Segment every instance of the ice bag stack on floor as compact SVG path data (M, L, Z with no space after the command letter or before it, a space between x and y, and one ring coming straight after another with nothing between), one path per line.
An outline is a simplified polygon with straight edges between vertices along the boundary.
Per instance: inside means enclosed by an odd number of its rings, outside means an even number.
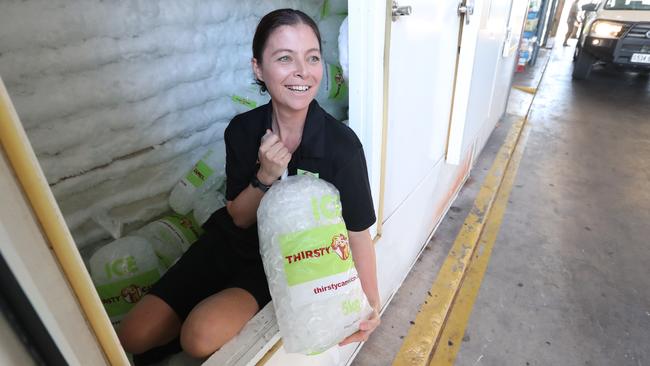
M103 304L113 324L117 325L125 314L148 292L150 288L162 275L164 271L151 245L143 238L129 236L112 242L104 246L94 253L90 260L90 273Z
M370 311L357 274L351 254L346 227L341 215L341 206L337 189L326 181L308 176L292 176L274 184L264 197L257 212L260 249L285 349L289 352L308 354L320 353L357 331L359 323Z
M222 192L225 181L225 174L223 154L215 153L211 150L197 162L175 187L170 196L170 205L177 213L169 215L149 223L137 230L102 247L93 254L89 262L91 276L99 294L113 324L118 324L121 319L164 273L199 237L203 232L201 226L213 212L225 205L225 199ZM199 216L199 223L194 217Z
M199 236L202 232L200 227L191 216L172 215L153 221L130 235L104 245L91 256L89 263L91 277L104 306L113 324L117 325L123 317L150 289L160 278L169 267L180 257Z

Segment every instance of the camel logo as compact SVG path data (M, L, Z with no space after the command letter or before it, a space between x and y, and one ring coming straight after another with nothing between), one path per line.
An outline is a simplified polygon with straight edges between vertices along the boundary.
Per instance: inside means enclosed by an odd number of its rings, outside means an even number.
M199 237L201 233L196 230L194 223L190 219L185 217L181 217L180 222L181 226L182 226L190 230L197 238Z
M331 247L341 260L347 260L350 254L348 238L342 234L337 234L332 239Z
M122 289L120 293L126 302L131 303L135 303L139 301L142 297L143 296L142 289L138 286L133 284L129 286Z

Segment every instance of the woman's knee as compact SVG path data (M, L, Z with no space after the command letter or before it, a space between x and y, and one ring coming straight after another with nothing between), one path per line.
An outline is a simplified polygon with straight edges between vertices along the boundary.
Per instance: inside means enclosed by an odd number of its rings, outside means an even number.
M181 346L186 353L195 358L204 358L209 356L218 350L234 335L227 329L232 329L233 325L224 323L223 319L220 321L213 321L215 319L205 318L198 314L194 314L185 321L182 326L180 336L180 340Z
M117 331L118 337L125 351L135 354L140 354L152 348L163 345L177 337L180 331L181 324L179 319L175 312L162 300L155 296L146 295L122 320Z
M180 340L184 351L193 357L204 358L215 352L239 332L258 310L257 303L252 295L243 289L231 288L225 290L206 299L194 308L182 326Z
M180 340L181 346L185 353L196 358L206 358L221 348L225 342L218 338L215 339L213 332L205 331L204 327L188 326L184 324L181 331Z
M142 353L154 347L153 344L152 339L150 339L149 332L145 330L143 326L142 327L136 319L125 319L120 324L117 333L120 342L125 351L129 353L138 354Z

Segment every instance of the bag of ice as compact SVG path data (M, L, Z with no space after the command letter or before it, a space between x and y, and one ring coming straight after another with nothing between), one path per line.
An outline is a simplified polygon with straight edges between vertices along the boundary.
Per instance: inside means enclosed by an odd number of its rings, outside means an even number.
M274 184L264 197L257 212L260 250L285 350L293 353L312 354L323 352L358 330L359 322L369 315L371 311L361 287L351 254L346 226L341 215L341 207L338 190L326 181L311 176L291 176Z
M165 269L170 268L173 264L200 236L204 231L191 215L184 215L173 214L151 222L131 234L133 236L142 237L150 243L156 255Z
M125 314L148 292L151 287L161 276L164 270L160 266L159 262L151 246L145 239L132 236L128 236L121 239L116 240L102 247L93 254L89 262L90 273L98 293L113 325L117 325Z

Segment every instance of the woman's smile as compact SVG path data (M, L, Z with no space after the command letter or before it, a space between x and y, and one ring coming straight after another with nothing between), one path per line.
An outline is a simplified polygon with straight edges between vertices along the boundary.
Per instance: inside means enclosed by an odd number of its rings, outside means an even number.
M301 93L304 92L308 91L311 87L312 86L304 85L288 85L285 87L292 91Z

